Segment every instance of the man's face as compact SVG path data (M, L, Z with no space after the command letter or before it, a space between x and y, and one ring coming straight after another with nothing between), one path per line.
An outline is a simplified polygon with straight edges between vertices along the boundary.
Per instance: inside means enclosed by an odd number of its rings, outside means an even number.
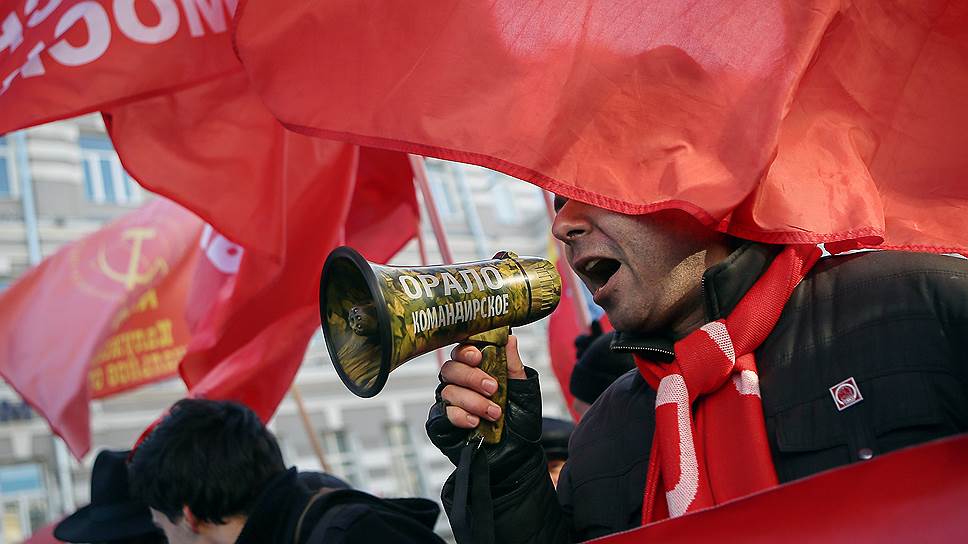
M557 213L552 229L553 234L566 245L566 255L572 267L593 294L595 302L605 309L613 326L620 331L675 334L679 325L701 307L700 288L702 275L707 267L728 255L728 250L722 235L706 228L686 212L667 210L639 216L624 215L572 200L556 197L555 206Z
M174 523L163 513L154 509L150 509L153 522L164 532L169 544L195 544L198 540L198 535L193 532L184 516L180 516Z

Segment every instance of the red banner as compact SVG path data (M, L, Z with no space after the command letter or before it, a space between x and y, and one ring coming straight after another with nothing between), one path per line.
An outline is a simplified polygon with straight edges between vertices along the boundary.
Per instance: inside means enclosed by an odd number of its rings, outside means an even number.
M170 202L159 198L87 237L66 246L24 275L0 296L0 374L32 406L48 420L53 430L63 438L78 458L88 451L90 444L88 402L92 393L102 396L171 375L173 359L185 348L184 287L192 274L201 222L193 215Z
M548 329L548 344L551 366L559 385L567 407L573 419L578 420L578 416L574 409L574 397L570 390L571 377L577 358L575 340L578 335L588 333L588 325L580 322L577 311L576 305L585 303L581 293L575 293L570 282L566 279L568 274L573 274L566 260L556 255L557 251L551 251L549 257L554 260L557 269L562 278L562 290L559 304L549 318Z
M322 264L330 249L349 241L371 260L385 262L415 235L418 215L410 167L405 155L302 136L285 130L250 92L246 76L240 72L167 94L129 103L105 113L105 121L125 168L142 184L195 210L220 233L213 242L237 249L231 267L218 267L211 250L199 266L192 298L193 339L179 370L192 395L243 401L268 421L294 379L310 337L319 328L318 285Z
M650 542L669 544L705 542L757 544L789 543L866 544L921 542L963 542L968 536L968 521L963 511L968 498L968 473L963 466L968 454L968 435L946 439L884 455L876 458L825 472L702 511L663 521L623 533L589 541L600 544L628 544Z
M164 301L145 297L127 302L116 332L96 354L97 365L87 377L100 394L109 394L167 370L180 358L180 373L194 394L245 401L267 420L290 385L309 339L318 326L318 276L325 256L332 247L349 240L373 261L385 261L415 234L418 215L409 164L403 154L314 139L285 131L249 89L249 83L230 45L229 28L236 0L151 0L51 1L19 0L0 4L0 110L12 112L0 122L0 132L99 109L104 110L106 124L125 167L142 185L187 207L217 229L201 241L205 256L191 273L191 285L178 283L178 290L190 291L186 323L163 320ZM185 332L192 334L186 352Z
M186 352L191 336L185 317L188 290L197 259L186 257L172 273L146 292L131 305L122 309L114 320L113 331L97 351L91 362L88 377L91 398L97 399L113 395L162 379L177 375L179 363Z
M892 247L945 251L968 250L968 185L960 182L968 173L968 156L960 147L962 128L968 125L968 4L943 0L895 0L880 2L710 0L648 4L583 0L532 3L506 0L487 2L331 1L281 4L273 0L242 0L237 17L236 44L255 91L284 125L302 133L483 165L532 182L551 191L618 212L636 214L672 207L686 210L711 227L763 242L796 243L853 240Z
M231 47L230 27L237 0L5 0L0 5L0 110L5 112L0 121L0 133L97 110L140 96L155 94L238 70L239 66ZM206 51L203 55L185 53L189 51Z

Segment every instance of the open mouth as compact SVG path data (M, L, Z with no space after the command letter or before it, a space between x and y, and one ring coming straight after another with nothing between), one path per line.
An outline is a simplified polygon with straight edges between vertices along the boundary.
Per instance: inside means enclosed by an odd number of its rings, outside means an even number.
M608 258L593 258L583 263L579 268L579 272L588 280L589 286L593 294L602 287L606 285L611 277L617 272L621 265L619 261Z

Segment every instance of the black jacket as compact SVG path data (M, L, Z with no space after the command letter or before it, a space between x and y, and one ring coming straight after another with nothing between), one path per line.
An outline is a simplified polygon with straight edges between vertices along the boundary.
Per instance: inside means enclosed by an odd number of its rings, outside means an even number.
M778 478L785 482L911 445L968 430L968 262L953 257L899 252L874 252L822 259L795 290L772 333L755 353L768 435ZM513 473L514 482L492 480L498 542L556 542L581 541L638 526L654 425L655 393L634 370L616 381L589 410L571 437L568 461L560 476L557 499L543 468L540 448L521 447L504 457L534 469L527 473ZM774 258L779 248L748 243L704 274L704 298L709 321L727 315ZM657 361L672 353L672 339L619 336L612 347L642 353ZM829 388L853 376L864 400L838 412Z
M270 481L251 512L236 544L338 544L342 543L369 544L374 542L423 544L444 543L433 531L440 508L432 501L417 498L397 499L381 499L365 493L349 489L320 490L312 490L299 480L295 469L291 469Z

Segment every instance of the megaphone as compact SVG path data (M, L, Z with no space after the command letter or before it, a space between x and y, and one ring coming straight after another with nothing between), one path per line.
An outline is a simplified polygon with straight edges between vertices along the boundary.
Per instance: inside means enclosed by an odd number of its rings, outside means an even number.
M467 341L480 347L484 358L480 367L497 381L499 390L490 398L502 408L502 417L493 424L482 419L475 435L488 443L498 443L503 431L503 412L506 407L507 385L507 365L505 347L511 327L524 325L549 315L557 305L561 295L561 280L553 264L544 259L518 256L509 252L500 252L490 260L442 266L410 267L383 266L368 262L354 249L344 246L332 251L324 264L320 286L320 317L326 345L338 374L349 390L360 397L372 397L382 390L390 373L408 360L450 344Z

